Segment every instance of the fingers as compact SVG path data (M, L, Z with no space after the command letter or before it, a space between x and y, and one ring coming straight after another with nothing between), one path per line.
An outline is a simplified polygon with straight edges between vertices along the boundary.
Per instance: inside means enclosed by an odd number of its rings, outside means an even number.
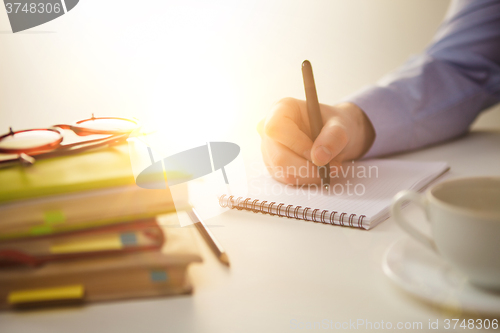
M286 184L296 184L298 185L317 182L319 179L314 179L314 171L317 167L304 158L299 156L295 153L283 145L269 138L264 136L262 140L262 148L263 158L269 172L277 180ZM299 174L299 169L301 172L302 178Z
M302 132L294 122L287 118L283 118L279 121L273 122L272 120L265 125L265 134L270 138L283 145L302 158L309 160L311 159L311 150L313 143L311 139L303 132Z
M310 160L310 154L313 143L304 128L303 110L301 108L301 104L295 99L288 98L282 100L275 105L272 110L271 116L267 118L263 125L261 123L261 136L263 131L265 135L288 148L293 152L302 157Z
M283 145L269 138L263 137L262 146L263 158L268 170L273 177L274 178L282 183L294 185L315 184L321 184L321 180L319 174L318 167L312 163L310 161L299 156ZM332 161L330 167L340 166L340 163L336 161Z
M349 141L348 132L346 126L349 124L334 106L320 105L323 119L325 123L317 139L313 142L310 136L310 128L306 102L290 98L285 98L274 105L271 114L257 125L257 129L262 139L262 152L265 164L273 177L283 183L296 185L311 184L320 184L321 180L319 176L318 167L330 163L330 171L334 168L338 168L346 155L346 147Z
M346 129L336 118L332 118L324 125L320 133L314 142L311 152L311 159L315 165L322 166L331 162L334 158L339 160L339 155L346 146L349 140Z

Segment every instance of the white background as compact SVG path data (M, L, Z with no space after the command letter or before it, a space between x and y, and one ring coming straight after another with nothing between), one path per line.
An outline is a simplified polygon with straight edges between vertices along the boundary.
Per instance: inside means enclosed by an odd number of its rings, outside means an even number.
M16 129L44 126L86 118L92 113L102 116L134 116L166 135L165 145L189 144L217 139L237 142L244 148L242 153L255 155L258 150L258 136L254 128L274 102L286 96L304 98L300 65L305 58L313 63L320 102L333 103L376 80L405 61L410 55L421 52L430 41L445 13L449 1L441 0L408 0L240 1L151 1L82 0L72 11L53 21L21 33L11 34L6 12L0 9L0 133L12 126Z

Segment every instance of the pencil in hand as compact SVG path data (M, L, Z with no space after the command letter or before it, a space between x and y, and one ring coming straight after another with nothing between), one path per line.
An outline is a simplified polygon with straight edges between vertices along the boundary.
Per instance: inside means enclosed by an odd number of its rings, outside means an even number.
M302 64L302 72L304 84L308 115L309 117L312 140L315 141L321 131L323 124L314 78L311 63L306 59ZM328 162L325 166L318 167L318 171L321 179L322 186L327 190L329 190L330 180L330 166Z

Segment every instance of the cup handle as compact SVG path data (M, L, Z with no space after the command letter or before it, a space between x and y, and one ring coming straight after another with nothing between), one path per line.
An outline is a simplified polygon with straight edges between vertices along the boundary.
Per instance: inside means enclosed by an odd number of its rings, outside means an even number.
M401 211L402 206L405 201L409 201L416 204L424 210L428 222L427 205L427 201L423 195L413 191L401 191L394 197L393 202L391 208L391 213L395 220L400 226L406 232L421 243L435 252L437 252L436 246L434 240L411 226L407 219L403 215Z

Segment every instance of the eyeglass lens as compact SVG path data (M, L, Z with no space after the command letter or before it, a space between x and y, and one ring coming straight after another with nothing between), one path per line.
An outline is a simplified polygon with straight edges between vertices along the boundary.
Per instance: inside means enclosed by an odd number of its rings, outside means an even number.
M17 132L12 135L4 137L0 142L0 149L25 149L47 145L58 141L61 137L59 133L53 131L41 130L34 130L30 131L22 132Z
M91 130L104 131L109 131L126 132L134 130L138 125L134 122L129 120L123 119L114 119L98 118L94 118L78 123L78 126L86 128Z

